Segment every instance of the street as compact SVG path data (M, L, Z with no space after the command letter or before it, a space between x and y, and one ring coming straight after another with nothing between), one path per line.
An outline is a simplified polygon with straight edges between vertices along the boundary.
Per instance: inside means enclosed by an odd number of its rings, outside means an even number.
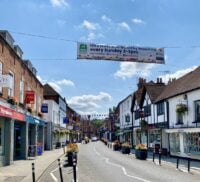
M133 182L177 182L181 181L188 182L195 182L199 181L200 176L197 174L192 174L176 170L175 165L174 167L160 166L154 164L150 161L143 161L135 159L133 155L123 155L119 152L115 152L108 148L101 142L93 142L88 144L80 144L80 149L78 157L78 164L77 168L78 180L80 182ZM57 162L54 162L41 177L39 181L45 181L49 182L60 181L59 172ZM64 181L72 181L73 177L73 172L71 167L62 168Z

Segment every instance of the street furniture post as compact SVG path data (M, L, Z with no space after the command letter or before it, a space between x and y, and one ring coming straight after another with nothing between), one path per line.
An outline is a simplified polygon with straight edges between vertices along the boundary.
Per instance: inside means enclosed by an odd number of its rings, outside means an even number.
M74 182L77 182L77 178L76 169L76 163L77 165L76 161L77 163L76 159L74 159L73 168L73 172Z
M159 165L161 165L161 157L162 151L163 150L159 149Z
M32 181L35 182L35 166L33 162L32 165Z
M188 172L190 172L190 158L188 158Z
M59 168L60 178L61 182L63 182L62 167L61 169L61 166L60 159L58 159L58 164Z
M176 167L178 170L179 166L179 157L177 157L177 163Z

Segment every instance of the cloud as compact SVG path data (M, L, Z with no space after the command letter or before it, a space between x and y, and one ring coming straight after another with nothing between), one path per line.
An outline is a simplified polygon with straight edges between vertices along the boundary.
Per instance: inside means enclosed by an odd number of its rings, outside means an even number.
M92 113L97 112L94 110L101 108L101 105L99 104L111 101L112 98L111 95L105 92L99 92L99 94L97 95L89 95L75 96L71 98L67 101L68 104L77 111L81 113L82 112L87 112Z
M127 78L132 78L134 76L138 76L147 77L149 75L152 68L155 67L155 64L145 63L135 63L127 62L123 62L121 63L120 64L120 69L115 73L114 74L115 77L117 77L121 78L125 80Z
M145 24L145 22L141 19L135 18L131 20L133 21L132 22L135 24Z
M199 66L192 66L192 67L185 69L179 70L171 74L169 73L171 72L167 71L165 72L170 72L164 75L160 75L159 78L162 78L163 82L166 83L168 82L169 78L173 79L174 78L178 79L179 78L192 71L198 67Z
M119 27L128 31L131 31L131 29L129 25L125 22L122 22L118 24Z
M100 25L98 23L94 23L87 20L84 20L82 24L81 23L81 27L82 27L88 30L92 31L96 30L100 28Z
M112 21L110 18L105 15L104 15L100 18L105 22L111 23Z
M43 85L47 83L53 87L57 92L62 92L63 88L63 87L68 86L74 87L75 85L73 81L65 79L60 80L56 81L53 80L52 82L52 80L50 81L42 79L41 76L38 75L37 77L38 79Z
M51 3L53 7L58 7L59 8L63 7L67 7L70 5L65 1L67 0L50 0Z
M62 79L64 80L57 81L57 84L61 86L75 86L74 82L73 82L70 80Z
M95 40L100 38L104 38L105 36L101 33L99 33L89 32L87 36L84 36L80 39L83 41L90 41Z

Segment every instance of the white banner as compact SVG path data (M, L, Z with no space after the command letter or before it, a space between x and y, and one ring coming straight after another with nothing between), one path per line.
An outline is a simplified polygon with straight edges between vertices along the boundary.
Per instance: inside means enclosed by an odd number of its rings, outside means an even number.
M77 43L77 59L83 59L104 60L125 61L133 62L150 63L164 64L165 63L164 58L164 49L162 48L152 48L146 47L126 46L116 46L102 45L86 43Z
M11 84L11 79L10 75L0 75L0 87L6 87L10 88L12 83Z

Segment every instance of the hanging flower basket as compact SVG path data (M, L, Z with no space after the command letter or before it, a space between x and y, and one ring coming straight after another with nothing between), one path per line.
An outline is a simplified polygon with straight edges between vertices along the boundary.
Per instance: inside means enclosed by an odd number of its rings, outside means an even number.
M184 104L179 104L176 106L176 110L177 114L181 114L179 115L184 114L188 111L188 107Z
M7 102L13 105L17 105L17 99L14 97L9 97L7 100Z

